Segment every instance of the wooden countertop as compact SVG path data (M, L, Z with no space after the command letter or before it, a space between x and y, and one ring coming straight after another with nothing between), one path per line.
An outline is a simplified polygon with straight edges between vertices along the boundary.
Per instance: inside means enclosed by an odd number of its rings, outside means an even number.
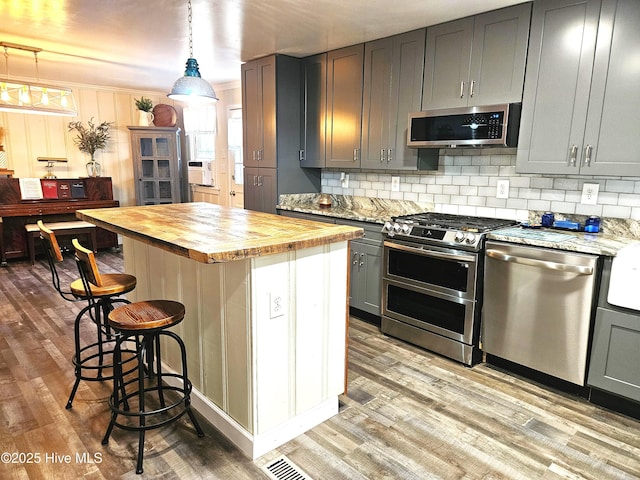
M105 229L204 263L217 263L273 254L363 237L363 229L344 225L337 225L291 218L265 213L204 203L175 204L80 210L75 213L77 217Z

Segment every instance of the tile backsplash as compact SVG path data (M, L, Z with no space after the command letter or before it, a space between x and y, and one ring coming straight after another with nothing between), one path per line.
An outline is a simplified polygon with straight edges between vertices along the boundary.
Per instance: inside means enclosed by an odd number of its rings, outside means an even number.
M603 217L640 220L640 177L620 177L519 174L515 171L516 148L487 148L483 149L440 150L439 167L437 171L408 172L404 171L322 170L322 193L375 197L389 199L433 203L437 211L458 214L508 218L527 220L529 211L551 211L569 218L573 215L595 215ZM598 184L599 188L596 205L581 204L584 183ZM508 198L496 198L498 180L509 180ZM399 191L392 191L392 177L399 177ZM342 179L342 173L348 174L348 187Z

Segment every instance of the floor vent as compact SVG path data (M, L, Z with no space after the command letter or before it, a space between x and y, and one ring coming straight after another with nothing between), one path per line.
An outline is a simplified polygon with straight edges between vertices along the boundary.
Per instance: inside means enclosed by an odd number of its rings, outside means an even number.
M296 465L283 455L263 467L262 468L272 480L313 480L308 476Z

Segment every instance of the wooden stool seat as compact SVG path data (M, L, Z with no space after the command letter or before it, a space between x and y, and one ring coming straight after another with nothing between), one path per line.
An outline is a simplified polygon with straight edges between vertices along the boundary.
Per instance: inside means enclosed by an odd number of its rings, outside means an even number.
M137 331L141 333L144 330L150 330L158 328L167 328L176 325L182 321L185 315L185 309L184 305L176 301L164 300L150 300L136 302L121 306L111 312L108 317L109 324L114 328L125 331Z
M204 435L191 408L191 398L192 384L188 377L186 348L181 338L169 328L180 323L185 318L185 306L181 303L169 300L147 300L122 305L110 312L108 316L108 325L119 334L114 349L114 359L113 392L109 399L111 414L111 420L102 441L103 446L107 444L114 426L129 431L137 431L139 435L136 474L143 474L143 463L145 436L147 430L159 428L177 420L185 414L189 417L199 437ZM131 359L122 355L123 343L131 339L136 339L137 378L124 372L123 365ZM162 346L169 347L178 348L181 360L181 368L176 372L164 370L162 364ZM118 421L119 416L126 418L123 422Z
M64 222L52 222L46 224L47 229L54 232L59 236L68 236L87 235L93 251L97 251L97 240L96 225L83 221L66 221ZM40 238L41 230L38 224L26 224L25 229L27 233L27 246L31 264L35 264L35 239Z
M136 286L137 280L135 276L122 273L116 273L112 274L101 274L102 286L91 285L91 294L95 297L109 297L124 294L132 291ZM70 288L71 292L75 295L83 298L87 296L82 279L77 279L71 283Z

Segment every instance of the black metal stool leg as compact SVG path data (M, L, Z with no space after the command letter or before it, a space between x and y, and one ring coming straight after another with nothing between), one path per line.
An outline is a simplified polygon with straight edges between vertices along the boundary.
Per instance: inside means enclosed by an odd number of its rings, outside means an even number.
M74 337L75 353L72 360L74 367L75 381L65 408L70 410L72 407L72 403L80 383L82 375L81 355L80 334L80 324L83 317L92 307L91 305L87 305L77 314L74 324Z

